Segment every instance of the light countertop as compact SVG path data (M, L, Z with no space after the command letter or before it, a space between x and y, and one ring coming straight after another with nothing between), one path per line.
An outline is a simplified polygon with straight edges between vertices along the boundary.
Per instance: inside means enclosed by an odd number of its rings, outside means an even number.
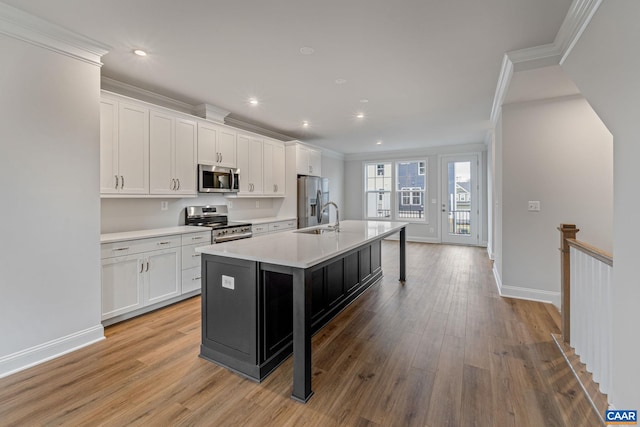
M404 222L372 221L360 221L349 220L340 222L340 232L331 232L320 234L309 234L299 233L294 230L287 231L207 246L197 248L196 251L206 254L269 263L298 268L308 268L374 240L386 237L399 231L409 224ZM326 228L325 224L321 227L310 228Z
M172 227L154 229L140 230L124 232L111 233L101 234L101 243L111 243L121 241L157 237L172 235L193 233L211 231L212 228L196 226L178 226Z
M253 218L241 220L230 220L229 223L251 223L252 225L256 225L284 221L294 220L298 221L296 217L283 216L281 217L271 217Z

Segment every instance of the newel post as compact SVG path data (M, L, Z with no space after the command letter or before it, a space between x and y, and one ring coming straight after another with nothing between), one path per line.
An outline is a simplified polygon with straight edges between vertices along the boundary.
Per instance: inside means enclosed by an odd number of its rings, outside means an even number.
M570 343L570 248L567 239L575 239L578 231L575 224L561 224L558 228L561 234L561 245L560 249L561 253L561 321L562 337L564 342Z

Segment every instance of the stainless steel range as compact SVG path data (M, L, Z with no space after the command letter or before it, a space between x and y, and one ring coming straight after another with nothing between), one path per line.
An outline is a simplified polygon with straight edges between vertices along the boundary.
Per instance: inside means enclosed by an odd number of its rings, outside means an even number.
M234 224L228 225L228 210L226 205L209 205L205 206L190 206L186 207L185 215L185 225L212 227L212 237L211 242L212 244L252 237L252 227L250 223Z

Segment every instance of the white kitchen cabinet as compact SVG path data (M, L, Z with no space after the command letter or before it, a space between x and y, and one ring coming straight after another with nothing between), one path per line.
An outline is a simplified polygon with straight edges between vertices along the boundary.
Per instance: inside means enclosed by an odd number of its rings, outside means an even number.
M264 192L264 196L285 197L285 153L284 144L278 141L269 140L265 139L263 147L263 170Z
M198 123L198 152L197 159L199 164L204 164L236 168L236 131L228 127L202 121Z
M151 110L150 115L150 194L156 194L196 196L196 158L197 128L196 122L167 113Z
M102 299L102 320L124 314L143 307L143 283L144 281L142 273L144 268L143 259L136 255L129 255L127 256L103 259L101 263Z
M145 306L157 303L181 295L181 248L177 247L146 253L144 277L147 282L143 285L145 290L144 301Z
M119 320L143 313L169 303L179 300L182 295L199 289L199 277L200 261L199 256L188 259L189 255L195 254L195 248L210 244L211 232L207 230L202 232L136 239L101 244L102 270L102 321L120 316ZM182 278L189 276L189 280L186 284Z
M296 170L298 175L304 175L321 176L321 152L312 148L298 144L296 146Z
M102 320L121 315L146 306L178 296L181 292L180 247L165 249L120 257L102 259Z
M236 149L237 159L237 166L239 170L239 190L237 196L263 196L263 141L257 137L241 134L237 134L237 141Z
M101 194L148 194L149 190L149 110L138 105L120 100L114 97L102 97L100 108L100 140Z
M270 233L279 232L289 230L296 229L297 224L297 220L288 220L286 221L281 221L270 223L268 225L268 229Z

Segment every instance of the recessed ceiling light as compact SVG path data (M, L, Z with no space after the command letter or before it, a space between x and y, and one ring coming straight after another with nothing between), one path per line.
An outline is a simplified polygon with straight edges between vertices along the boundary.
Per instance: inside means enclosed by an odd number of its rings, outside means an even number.
M378 141L377 140L376 145L382 145L382 141Z
M361 112L359 113L355 116L359 119L365 118L363 117L365 116L364 113Z
M143 50L139 49L135 49L134 51L133 49L133 53L139 56L143 57L147 56L147 52Z
M343 78L339 78L335 80L335 83L339 85L345 84L347 81L347 80Z
M258 105L259 102L258 101L256 98L250 98L249 101L250 104L254 106Z
M304 55L310 55L314 53L316 51L311 47L305 46L301 48L300 49L300 53Z
M361 98L360 103L367 103L370 101L367 99L362 99Z
M303 127L308 127L309 125L308 121L303 121L302 124Z

